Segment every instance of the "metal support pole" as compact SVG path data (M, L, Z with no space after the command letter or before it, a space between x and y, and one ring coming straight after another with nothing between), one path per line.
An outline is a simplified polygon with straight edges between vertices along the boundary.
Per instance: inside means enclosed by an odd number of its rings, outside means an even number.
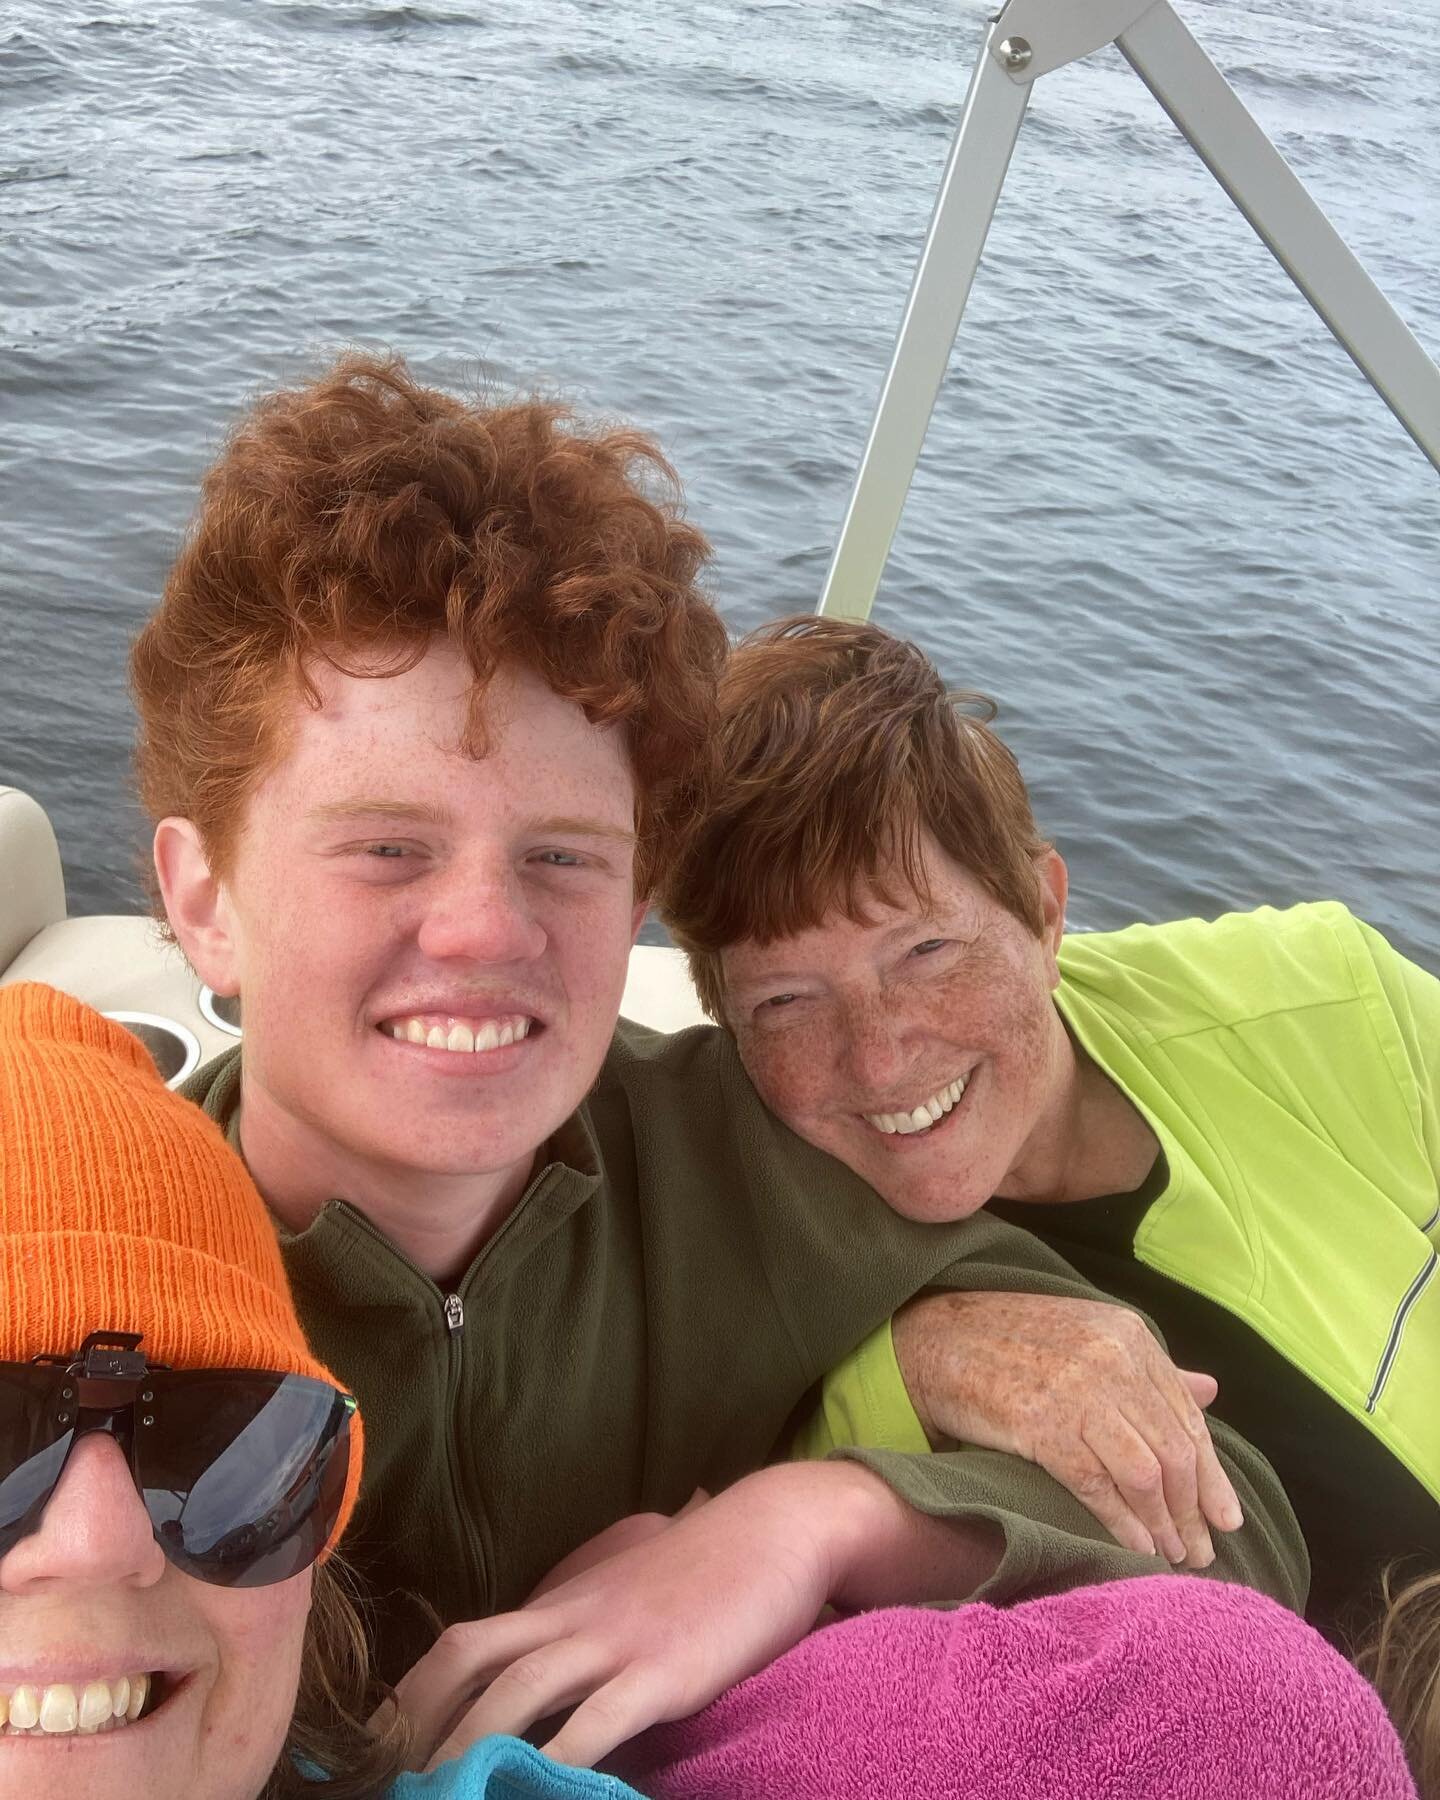
M992 26L972 79L873 422L822 594L820 612L850 618L867 618L886 561L1028 101L1029 87L1008 80L1001 60L989 52L1000 28Z
M1116 37L1118 47L1247 220L1434 466L1440 470L1440 371L1168 3L1158 3Z
M821 613L854 618L868 617L905 500L1035 78L1114 41L1248 221L1432 463L1440 470L1440 368L1427 354L1165 0L1007 0L988 33L974 72L902 323L820 602Z

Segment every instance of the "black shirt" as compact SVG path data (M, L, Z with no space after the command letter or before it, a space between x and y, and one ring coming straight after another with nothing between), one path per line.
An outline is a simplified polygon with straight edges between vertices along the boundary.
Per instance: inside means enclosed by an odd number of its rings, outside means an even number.
M1440 1506L1376 1436L1228 1309L1139 1262L1133 1245L1144 1214L1169 1184L1163 1154L1143 1185L1132 1193L1060 1205L991 1200L988 1211L1039 1236L1105 1293L1146 1313L1161 1328L1176 1366L1211 1374L1220 1388L1210 1412L1241 1433L1269 1459L1291 1501L1312 1559L1312 1583L1306 1617L1330 1638L1343 1644L1352 1642L1379 1614L1381 1571L1399 1558L1412 1559L1411 1571L1440 1568Z

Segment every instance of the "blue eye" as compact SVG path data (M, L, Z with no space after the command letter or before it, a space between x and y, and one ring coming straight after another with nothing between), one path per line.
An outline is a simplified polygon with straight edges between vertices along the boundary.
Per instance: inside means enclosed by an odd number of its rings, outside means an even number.
M386 844L368 845L366 853L373 857L387 859L398 859L404 856L406 850L400 844Z
M537 859L548 866L557 867L577 867L581 866L582 859L575 854L558 850L548 850L540 853Z
M794 1002L797 996L790 992L770 997L761 1003L763 1008L772 1010L781 1008Z

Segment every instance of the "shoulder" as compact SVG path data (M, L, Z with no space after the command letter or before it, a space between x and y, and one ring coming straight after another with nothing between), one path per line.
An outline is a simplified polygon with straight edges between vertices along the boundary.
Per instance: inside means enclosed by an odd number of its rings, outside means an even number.
M1223 915L1213 920L1187 919L1156 925L1136 925L1117 932L1077 934L1064 940L1060 954L1063 990L1071 999L1110 1001L1168 1031L1180 1032L1218 1023L1235 1023L1301 1008L1370 998L1380 987L1378 964L1386 959L1401 960L1382 937L1353 916L1341 903L1328 901Z
M212 1118L225 1125L238 1105L241 1061L241 1045L235 1044L202 1066L182 1084L180 1091L185 1098L198 1105Z
M588 1106L603 1148L607 1125L613 1130L623 1116L643 1171L648 1167L670 1190L690 1171L698 1174L742 1173L748 1190L764 1190L773 1202L785 1194L812 1199L816 1193L851 1192L868 1210L877 1204L871 1189L849 1170L796 1136L765 1107L745 1072L731 1034L716 1025L699 1025L666 1034L621 1018Z
M696 1070L738 1066L739 1061L733 1038L727 1031L713 1024L698 1024L672 1033L658 1030L622 1016L618 1021L605 1067L622 1079L642 1078L640 1071L648 1071L662 1078L690 1078Z
M684 1112L688 1129L702 1129L712 1121L733 1130L769 1117L743 1070L732 1036L717 1025L696 1025L671 1034L620 1018L592 1096L592 1103L621 1102L636 1120L657 1120L679 1107Z

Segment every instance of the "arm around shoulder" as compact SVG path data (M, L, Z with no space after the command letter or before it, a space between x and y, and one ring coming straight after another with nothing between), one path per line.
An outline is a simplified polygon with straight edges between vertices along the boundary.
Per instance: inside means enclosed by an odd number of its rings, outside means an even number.
M1074 1496L1036 1465L1008 1453L970 1449L922 1456L848 1447L835 1456L867 1466L916 1512L989 1532L998 1552L993 1565L972 1588L958 1588L945 1598L1010 1602L1092 1583L1155 1573L1170 1567L1162 1558L1143 1556L1121 1547ZM1271 1467L1259 1452L1223 1424L1213 1422L1214 1443L1246 1516L1244 1526L1215 1537L1215 1560L1200 1573L1257 1589L1296 1611L1302 1611L1309 1587L1309 1558L1295 1516ZM895 1594L891 1602L928 1596Z

